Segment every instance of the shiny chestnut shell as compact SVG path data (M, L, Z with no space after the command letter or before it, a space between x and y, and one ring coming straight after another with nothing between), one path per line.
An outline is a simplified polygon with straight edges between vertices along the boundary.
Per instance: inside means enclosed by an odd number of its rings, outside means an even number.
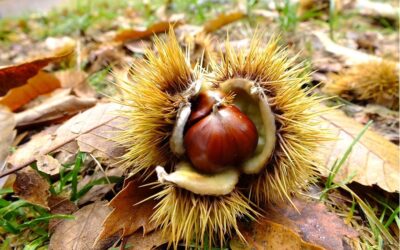
M223 92L216 90L207 90L202 92L201 92L193 104L193 106L191 114L188 121L188 126L190 126L197 122L201 119L208 115L212 110L214 104L221 100L226 96Z
M195 168L204 173L214 173L219 172L228 167L237 166L245 160L250 157L257 147L258 137L257 129L252 121L234 105L223 105L208 113L208 115L203 115L196 119L196 123L189 127L184 138L184 143L187 151L187 155ZM196 109L193 114L197 114Z

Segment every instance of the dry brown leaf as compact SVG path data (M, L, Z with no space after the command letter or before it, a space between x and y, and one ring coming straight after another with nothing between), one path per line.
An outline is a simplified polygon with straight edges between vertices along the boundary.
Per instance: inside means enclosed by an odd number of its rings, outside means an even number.
M215 18L208 21L203 25L203 29L206 33L210 33L215 31L221 28L226 25L234 22L246 16L243 12L238 11L236 12L229 13L227 14L223 13L219 15Z
M361 184L369 186L376 184L381 188L389 192L398 192L400 180L399 147L386 140L384 137L372 131L368 130L361 138L359 142L354 146L352 151L348 158L339 171L335 178L335 182L343 181L354 175L352 180ZM325 176L329 175L329 168L334 164L335 160L340 159L353 141L364 127L353 119L348 117L340 111L333 111L319 117L321 128L328 130L337 140L326 143L321 146L320 151L321 157L325 162L320 168L321 173Z
M4 96L9 90L26 84L28 80L38 74L41 69L50 63L59 61L71 55L75 48L71 46L66 49L64 49L56 54L48 57L42 58L16 65L5 67L0 68L0 96Z
M348 238L355 238L359 235L355 230L345 225L342 219L341 219L334 214L327 211L326 207L321 203L311 202L296 199L292 201L296 208L290 203L271 206L265 212L262 219L247 225L243 225L240 230L248 244L241 243L237 235L231 243L232 249L318 249L337 250L350 249L345 239Z
M320 246L328 250L338 250L351 249L345 240L347 238L358 238L358 233L354 229L344 224L344 221L336 215L328 211L324 204L316 202L312 202L298 199L293 199L294 208L292 204L283 204L280 206L276 206L268 210L265 215L265 220L280 224L292 230L301 236L304 241Z
M38 155L36 158L37 163L37 167L39 171L43 172L50 175L55 175L59 173L61 166L61 164L55 159L52 156L48 155Z
M140 228L143 228L144 235L155 228L153 224L149 222L150 217L153 213L153 209L157 203L154 199L141 202L157 192L149 187L140 187L141 183L136 180L132 180L112 199L109 205L113 207L113 211L108 215L103 224L103 229L97 240L97 241L101 241L116 237L125 237L131 235Z
M104 154L109 159L117 158L122 154L123 150L117 143L111 140L115 136L115 132L121 129L124 119L114 113L123 108L120 104L109 103L100 104L82 113L75 116L59 127L52 133L48 133L44 136L38 136L32 139L27 143L18 148L14 154L10 156L9 163L14 167L0 174L0 177L8 174L22 168L35 161L35 155L46 154L53 152L72 141L77 141L82 144L84 143ZM92 138L87 142L84 140L88 138ZM86 134L93 134L89 136Z
M38 150L46 144L52 138L52 134L56 131L59 126L60 125L53 125L36 134L32 136L29 142L21 146L13 153L8 161L9 163L13 164L13 162L17 163L17 162L26 160L27 158L32 156L32 154L34 155L38 155Z
M146 38L153 35L154 34L160 33L168 31L170 27L174 28L182 23L180 21L172 22L166 21L162 21L154 24L146 28L138 28L126 30L124 30L118 33L114 39L114 40L119 42L123 42L131 40L136 40Z
M79 199L78 204L79 205L80 205L93 201L99 200L103 198L105 194L111 191L115 185L115 183L108 183L110 184L97 185L93 186L88 192ZM78 190L80 190L86 185L90 183L91 181L112 176L117 177L121 177L123 174L124 170L121 168L110 168L112 169L108 169L101 171L97 171L92 175L86 175L78 184Z
M50 196L49 187L50 189L50 184L36 171L31 168L27 168L22 171L16 173L17 177L13 185L13 188L15 195L29 202L43 207L49 209L48 203L48 199Z
M10 148L12 144L15 137L16 133L14 130L16 123L14 116L15 115L6 108L0 106L0 159L0 170L1 168L2 170L5 165L6 161L6 159L10 151Z
M372 61L376 61L381 62L382 58L372 55L361 52L360 51L345 47L338 44L333 41L324 33L320 31L316 31L311 34L315 37L317 42L321 45L325 51L341 58L345 61L347 65L353 65ZM397 64L397 68L400 68L398 62Z
M264 250L268 249L272 250L276 249L285 250L323 250L323 248L306 242L302 240L300 236L290 229L279 224L267 220L263 220L258 223L253 223L250 225L245 225L241 226L240 230L247 242L247 244L239 240L238 236L236 236L231 240L230 245L231 250L251 250L255 249L260 250Z
M139 231L136 232L127 239L124 250L125 249L134 250L151 250L164 244L168 241L162 236L162 232L160 230L156 230L152 232L144 235L143 232Z
M88 83L87 78L88 80L88 76L86 72L79 70L65 70L63 71L59 71L55 73L55 76L60 80L60 84L62 88L71 88L73 93L74 94L79 97L93 98L96 97L96 93L91 87Z
M76 218L72 220L65 220L56 227L55 231L50 240L49 248L50 250L69 249L77 250L98 249L106 249L104 245L97 248L93 247L95 240L101 229L101 223L110 211L105 202L96 202L80 209L72 215Z
M24 126L28 125L41 123L56 120L65 116L70 116L95 105L98 99L92 98L82 98L70 95L58 97L57 95L46 100L37 106L18 113L16 115L17 126Z
M12 89L3 97L0 98L0 104L9 107L12 111L16 110L35 98L40 95L48 93L60 87L60 82L56 77L51 74L41 71L39 71L36 75L29 79L26 84Z
M48 204L50 209L51 214L71 214L77 210L78 210L78 207L66 197L58 196L50 196L48 200ZM61 219L51 219L49 222L49 233L53 233L55 229L63 220Z

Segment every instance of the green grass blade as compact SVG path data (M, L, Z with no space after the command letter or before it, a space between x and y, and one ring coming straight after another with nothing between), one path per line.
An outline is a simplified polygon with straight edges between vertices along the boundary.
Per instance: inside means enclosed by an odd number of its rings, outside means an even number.
M397 207L393 213L391 215L386 222L384 226L386 227L384 228L388 228L392 223L395 219L396 218L400 217L398 216L400 209L400 207Z
M29 205L29 203L23 200L18 200L5 207L0 209L0 216L3 217L9 213L19 208L20 207L24 206Z
M74 201L77 199L77 195L78 187L77 189L78 183L78 176L81 169L83 163L86 157L86 154L82 152L79 152L77 155L74 168L73 167L72 174L72 178L71 185L72 191L71 196L71 200Z
M41 237L40 237L31 242L25 246L23 250L35 250L48 240L48 237L44 236L43 236Z
M58 214L54 214L56 215L47 215L38 217L32 220L26 222L21 225L22 229L23 228L29 227L36 224L40 222L47 221L48 221L51 219L72 219L76 218L72 215Z
M354 192L346 185L342 184L338 184L340 187L348 192L354 197L369 221L370 221L371 226L377 227L382 235L387 239L390 244L394 244L396 241L393 237L385 227L379 220L376 216L374 212L369 205L368 205Z
M335 177L341 168L348 158L353 149L354 145L358 142L372 124L372 121L369 121L364 127L362 130L356 137L352 142L345 152L341 159L335 164L333 166L331 172L328 177L328 181L329 179L330 181L328 184L328 189L331 184L332 184Z
M11 188L3 188L1 189L0 190L0 195L3 195L13 193L13 189Z
M77 195L77 199L78 199L87 193L93 186L106 184L117 183L121 181L122 179L122 177L113 176L110 176L106 177L100 178L91 182L87 184L80 190L79 191Z

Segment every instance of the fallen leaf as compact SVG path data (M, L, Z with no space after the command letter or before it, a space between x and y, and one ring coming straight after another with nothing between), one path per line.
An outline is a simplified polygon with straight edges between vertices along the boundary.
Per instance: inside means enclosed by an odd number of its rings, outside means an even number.
M38 172L31 168L27 168L22 171L16 173L17 177L13 185L13 188L15 195L33 204L41 206L45 208L49 209L48 202L48 198L51 196L49 191L50 185Z
M4 96L9 90L26 84L28 80L38 74L41 69L50 63L59 61L69 56L73 53L74 49L72 46L68 50L64 50L59 54L23 63L22 64L5 67L0 68L0 96Z
M392 20L397 20L400 10L398 7L394 7L389 3L378 2L366 0L357 0L356 2L355 0L355 5L354 9L358 11L363 15L364 15L377 18L386 18Z
M80 209L72 215L76 218L72 220L65 220L57 226L54 233L50 239L49 249L57 250L62 249L85 250L90 249L107 249L104 245L100 247L96 248L93 247L94 242L101 229L101 223L110 211L110 209L106 206L106 202L96 202Z
M117 158L122 154L123 148L111 139L115 137L115 132L122 128L124 119L116 114L117 111L123 109L122 105L111 103L102 103L82 113L75 116L59 127L52 133L45 136L38 136L32 139L27 143L19 147L10 157L9 162L13 167L0 174L1 177L22 168L35 161L35 155L46 154L53 152L65 145L73 141L84 143L87 137L91 138L91 141L86 143L92 149L94 148L106 155L110 159ZM97 141L92 139L97 137ZM94 134L89 136L86 134Z
M119 157L122 156L125 151L125 149L112 140L115 137L116 133L120 128L118 123L122 123L122 119L117 118L118 120L116 124L109 123L94 129L88 133L83 134L76 139L80 151L89 153L95 157L99 161L107 165L113 165L119 161Z
M240 230L248 244L244 244L237 235L232 240L230 245L232 249L320 249L335 250L350 249L345 239L358 237L358 233L355 230L344 224L343 220L338 217L334 214L327 211L326 207L322 203L310 202L294 198L293 203L296 207L289 203L276 205L268 207L262 218L256 222L241 225Z
M43 172L50 175L55 175L59 173L61 166L61 164L55 159L52 156L48 155L38 155L36 158L37 163L37 167L39 171Z
M289 203L278 206L271 207L264 215L265 220L280 224L292 230L301 236L302 239L306 242L320 246L328 250L339 250L350 249L350 246L346 242L345 238L358 238L358 233L354 229L344 224L344 221L336 215L328 211L324 204L316 202L307 201L299 199L294 199L293 203L295 207Z
M71 88L73 93L74 94L79 97L92 98L96 97L96 93L94 89L89 85L87 80L89 75L85 72L80 70L65 70L63 71L59 71L55 73L55 76L60 80L60 84L62 88Z
M131 180L111 201L109 206L113 207L112 212L108 215L103 224L103 228L100 235L96 241L101 241L118 236L117 238L129 236L142 227L144 234L154 229L156 227L148 221L153 212L153 209L157 203L154 199L141 202L155 193L155 190L148 187L140 187L140 183L136 180Z
M221 28L226 25L234 22L246 16L245 13L239 11L237 12L232 12L227 14L223 13L212 19L206 22L203 26L203 28L204 32L209 33L213 32Z
M12 154L8 160L8 163L12 163L11 164L26 160L28 157L39 155L38 150L50 140L52 139L52 134L56 131L59 126L60 125L53 125L32 136L30 140L26 143L21 146ZM34 157L33 157L33 161L35 160Z
M50 196L48 200L48 204L50 209L51 214L71 214L77 210L78 210L78 207L66 197L58 196ZM51 219L49 222L49 233L53 233L55 229L58 225L64 221L63 219Z
M16 123L14 116L15 115L6 108L0 106L0 160L0 170L1 168L2 170L5 165L7 156L9 155L10 149L11 146L15 137L16 133L14 130Z
M316 31L311 34L315 37L315 41L320 44L325 51L329 53L344 59L347 65L353 65L372 61L376 61L381 62L383 59L379 57L361 52L360 51L345 47L338 44L333 41L324 33L320 31ZM397 64L397 68L400 68L398 62ZM318 45L313 45L316 46Z
M136 250L151 250L164 244L168 242L162 235L162 233L160 230L156 230L152 232L147 234L143 234L143 232L139 231L136 232L132 235L126 240L125 248L123 249Z
M61 118L65 116L70 116L95 105L98 99L92 98L82 98L71 95L66 96L61 96L60 98L56 96L45 101L39 105L35 107L29 109L18 113L16 115L17 126L23 126L51 121Z
M146 50L152 49L151 48L153 44L149 41L143 40L139 40L141 41L133 41L125 43L124 46L125 47L130 51L134 53L141 54L145 55Z
M60 82L56 77L51 74L41 71L39 71L36 75L29 79L26 84L12 89L3 97L0 98L0 104L9 107L12 111L16 110L35 98L40 95L48 93L60 87Z
M120 42L124 42L130 40L136 40L145 38L153 35L154 34L160 33L168 31L170 27L174 28L182 23L179 21L172 22L166 21L162 21L154 24L146 28L141 27L141 28L130 29L128 30L124 30L120 32L115 36L114 40Z
M81 205L93 201L99 200L103 198L105 194L106 194L112 190L115 185L115 183L107 183L109 184L96 185L91 188L88 192L81 197L80 197L78 201L78 205ZM108 169L101 171L97 171L92 175L86 175L78 184L78 190L80 190L86 185L93 181L103 178L114 177L121 177L123 174L124 170L120 168L110 168L112 169Z
M389 192L398 192L400 180L400 167L398 154L399 147L390 142L380 135L372 131L367 130L360 140L354 147L350 155L337 174L334 180L336 182L347 180L349 176L354 176L351 180L367 186L376 185ZM319 153L325 162L320 167L320 171L324 176L328 176L331 170L327 168L332 166L336 160L341 158L354 140L364 127L353 119L348 117L340 111L336 110L320 116L320 123L321 128L325 129L338 139L321 145Z
M367 106L362 108L359 113L354 114L353 118L362 124L366 124L370 120L374 120L373 126L374 130L388 140L397 145L399 145L400 138L399 131L399 122L400 124L399 116L399 112L391 110L385 107L378 105L371 104L367 104Z
M236 236L231 240L230 245L231 250L250 250L256 249L260 250L265 249L298 250L323 250L323 248L315 245L310 244L302 240L301 237L292 230L277 223L272 222L267 220L263 220L258 223L253 223L250 225L241 225L240 230L246 241L246 244L240 240L238 236Z
M100 72L111 65L113 65L113 68L118 68L119 65L130 65L130 62L133 58L130 56L126 56L124 52L121 49L121 44L115 43L109 43L101 44L92 49L88 53L88 65L91 67L86 71L90 74L93 74L97 72Z

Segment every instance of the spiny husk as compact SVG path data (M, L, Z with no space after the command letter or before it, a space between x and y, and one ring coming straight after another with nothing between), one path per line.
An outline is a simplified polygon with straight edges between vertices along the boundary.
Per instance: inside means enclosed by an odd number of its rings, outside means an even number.
M194 35L190 35L185 38L185 41L191 53L190 57L191 63L192 65L196 65L198 64L203 67L205 68L209 65L211 58L213 58L217 56L216 50L215 50L211 35L203 32Z
M382 60L381 62L373 61L356 65L338 74L332 75L332 79L323 89L324 92L331 94L338 95L349 100L355 100L371 102L382 105L394 110L398 110L399 106L399 80L398 69L395 62Z
M169 244L176 248L179 241L183 239L186 246L187 247L194 243L198 247L204 247L204 241L209 243L208 247L219 245L222 248L225 242L225 235L231 236L234 233L243 239L238 227L237 218L242 217L253 219L255 215L260 215L252 207L251 202L240 192L236 190L225 196L200 196L172 185L168 185L164 190L158 193L155 197L159 202L153 215L152 220L156 225L160 225L163 230L163 234L169 239Z
M315 156L316 150L325 137L323 133L317 127L312 120L319 114L309 110L319 104L320 100L301 88L310 79L308 74L304 72L302 64L295 66L294 62L295 58L289 59L286 51L278 47L278 39L273 39L263 48L261 39L257 36L253 38L249 51L242 50L235 52L228 42L226 46L226 52L221 62L215 62L211 64L213 75L212 81L217 85L229 79L242 78L252 81L263 89L266 96L267 96L277 124L277 140L273 156L263 172L250 181L249 198L259 204L270 202L277 202L283 200L290 200L290 194L299 192L316 174L315 164L319 163Z
M183 239L187 248L193 242L201 246L207 236L210 245L218 242L222 245L226 235L239 234L237 218L245 216L253 219L258 216L256 209L266 202L290 199L290 194L298 192L315 175L315 150L323 137L320 131L316 129L312 121L313 117L319 114L306 111L317 105L317 98L306 96L311 94L302 90L301 86L309 80L309 76L303 72L301 65L294 66L294 58L288 59L286 52L278 47L278 40L272 39L263 50L261 38L255 37L248 52L243 50L237 53L227 43L225 55L221 53L222 62L211 61L212 73L206 76L197 68L192 72L188 63L180 49L174 36L170 35L170 40L166 43L157 40L158 57L154 52L148 52L145 56L149 59L137 65L130 74L133 82L126 80L119 84L124 97L123 104L130 107L121 114L128 119L126 130L116 139L128 147L128 151L123 157L123 165L130 168L133 176L159 165L172 169L175 159L169 147L169 141L174 125L179 105L187 101L188 97L183 94L197 78L203 77L211 81L215 86L229 79L242 78L252 81L264 90L274 114L277 126L277 142L271 160L261 174L248 176L240 179L237 187L229 195L217 196L197 195L172 184L164 183L164 189L151 198L160 199L151 220L162 229L170 244L176 248L179 241Z
M127 121L126 125L127 129L120 134L116 140L124 145L127 145L128 151L123 155L122 166L126 168L130 168L131 174L143 172L158 165L166 166L175 159L169 147L169 138L172 132L176 117L179 104L186 98L180 94L185 91L190 85L195 77L188 62L183 54L175 37L174 33L170 32L167 44L159 39L155 39L155 44L158 54L148 50L145 55L148 60L135 64L129 73L129 78L124 78L117 84L123 94L122 104L129 107L121 112L121 116L126 117Z

